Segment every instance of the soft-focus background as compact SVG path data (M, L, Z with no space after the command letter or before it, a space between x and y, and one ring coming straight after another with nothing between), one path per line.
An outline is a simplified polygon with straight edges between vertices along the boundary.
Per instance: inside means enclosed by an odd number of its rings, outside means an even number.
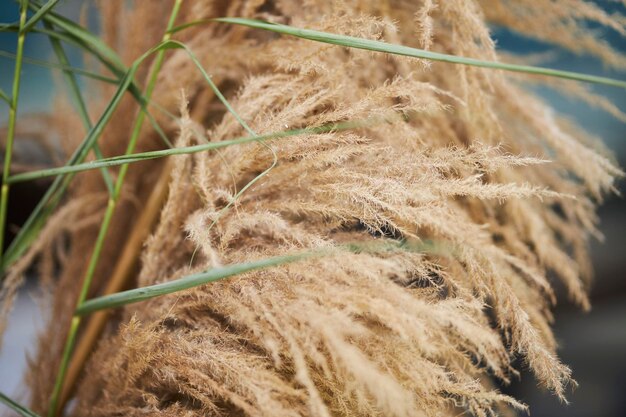
M531 375L524 372L520 380L503 389L529 405L532 417L547 416L592 416L617 417L626 416L626 200L619 196L611 196L600 209L601 229L605 236L605 242L593 242L592 254L596 277L591 295L593 310L584 314L562 298L556 309L555 333L561 345L560 354L563 361L571 367L580 386L568 396L571 404L565 405L549 394L538 389ZM0 391L8 394L25 393L21 381L29 347L35 343L36 328L43 323L38 303L45 303L45 294L40 294L32 281L21 292L0 352ZM613 150L621 167L626 167L626 125L607 114L575 101L571 101L548 90L537 92L550 100L557 109L567 114L587 130L602 138L608 147ZM19 109L18 126L26 114L54 111L51 107L53 96L64 92L61 82L54 85L60 74L48 69L26 64L23 69ZM520 38L494 27L493 32L501 49L514 52L555 52L548 66L624 79L626 74L606 70L593 59L585 56L574 56L538 42ZM14 189L10 199L10 221L17 226L28 213L28 208L45 188L45 183L28 183ZM47 38L36 34L28 34L25 47L25 57L55 61ZM47 159L29 137L17 137L16 152L26 164L36 158ZM0 53L0 88L10 93L13 74L13 61ZM593 87L599 92L610 98L620 109L626 110L626 93L621 89L606 87ZM16 2L4 0L0 2L0 23L13 22L18 19ZM73 19L77 18L83 1L75 0L60 1L57 11ZM626 41L610 30L600 30L599 35L626 53ZM0 33L0 51L15 53L16 34ZM617 2L600 2L609 12L618 10L626 14L626 9ZM8 106L0 102L0 125L5 126L8 115ZM73 65L81 66L81 55L75 51L70 56ZM622 194L626 194L625 180L617 185ZM39 299L33 302L33 294Z

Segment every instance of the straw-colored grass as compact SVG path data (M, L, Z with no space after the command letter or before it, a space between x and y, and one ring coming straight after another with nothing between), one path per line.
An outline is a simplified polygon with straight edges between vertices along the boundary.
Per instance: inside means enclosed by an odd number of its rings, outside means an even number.
M494 23L578 53L590 53L612 68L626 69L626 59L584 28L590 21L622 34L624 19L583 1L423 1L343 2L225 1L105 2L100 5L102 28L99 36L53 12L57 0L23 2L20 24L3 24L2 30L17 30L20 43L33 31L48 35L59 63L23 58L18 45L14 92L1 94L15 116L21 62L62 69L76 112L61 98L55 116L69 159L65 166L11 175L10 164L16 117L9 117L0 218L5 219L10 184L54 175L52 186L2 258L3 281L1 320L5 320L26 268L38 263L43 287L52 293L50 319L27 377L32 412L3 395L0 399L21 415L60 414L71 395L76 399L73 415L434 416L467 413L480 416L526 407L516 399L500 394L495 387L517 375L516 358L535 373L537 381L564 401L572 372L559 361L550 327L555 296L551 277L566 286L570 299L586 309L590 273L586 242L597 233L595 207L622 173L599 143L529 92L528 83L545 83L579 97L623 119L624 113L607 100L571 83L579 81L625 88L625 81L554 69L500 61L487 24ZM129 238L147 235L148 230L131 231L137 221L144 229L157 222L144 247L138 272L122 252ZM78 70L69 66L64 47L78 45L96 65ZM99 336L102 325L80 325L92 312L121 306ZM79 74L93 79L102 99L87 99L76 80ZM142 203L159 204L166 177L170 187L158 220L152 207L142 215ZM110 276L133 277L132 290L108 285ZM83 373L81 364L92 346L94 350Z

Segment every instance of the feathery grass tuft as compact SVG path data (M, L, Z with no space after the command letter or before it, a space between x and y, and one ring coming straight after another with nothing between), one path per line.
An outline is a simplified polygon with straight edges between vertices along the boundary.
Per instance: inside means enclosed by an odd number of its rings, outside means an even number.
M586 308L586 240L595 230L594 205L623 173L601 152L586 145L587 138L498 70L626 88L626 81L547 68L499 62L484 16L522 31L512 6L500 0L406 3L365 2L358 6L320 1L299 5L233 1L227 10L247 17L225 17L216 3L174 0L164 34L156 23L165 5L133 4L130 19L119 2L102 3L103 33L98 36L53 11L59 0L21 2L20 23L0 25L0 31L18 31L17 54L0 53L16 62L12 97L0 91L11 110L0 207L0 229L4 229L9 185L54 176L52 185L3 257L2 319L6 315L23 271L40 253L42 269L54 270L58 250L62 275L55 290L53 321L41 344L51 347L34 359L33 408L52 417L64 408L67 369L84 315L123 306L120 331L106 333L92 359L95 364L77 393L76 413L128 414L139 413L319 416L358 414L395 416L434 415L456 408L474 415L491 415L499 406L522 410L526 406L483 383L487 375L505 383L515 372L510 358L522 356L542 384L564 399L566 384L575 384L567 367L559 362L550 327L549 307L556 299L547 274L560 278L574 301ZM88 131L65 166L9 175L22 63L61 69L78 115L65 114L68 125L75 119ZM173 155L168 198L152 237L146 242L137 288L89 299L92 282L101 289L134 216L119 209L131 199L141 204L149 195L150 173L129 174L129 165ZM619 18L603 15L594 5L556 1L518 4L517 8L553 30L545 33L548 42L595 54L614 67L626 66L609 47L578 32L585 18L623 33ZM80 75L104 82L113 95L94 124L75 76ZM27 32L48 35L59 63L23 58L23 43ZM113 77L69 66L64 45L78 46L111 72ZM179 118L170 114L181 86L189 90ZM0 393L0 400L22 415L37 415ZM253 30L258 29L315 41L307 45ZM427 242L446 242L454 251L438 251ZM54 241L69 235L70 255ZM149 106L170 117L165 123L150 114ZM123 146L124 154L104 159L103 153ZM172 147L167 135L178 130L177 147ZM602 107L622 116L620 110L602 100ZM177 16L192 21L175 27ZM575 46L570 31L585 41ZM159 136L168 149L150 142ZM154 130L141 130L147 117ZM258 17L294 24L268 23ZM170 394L182 401L163 401ZM92 150L96 160L84 163ZM584 92L588 102L601 102ZM401 250L376 250L390 245ZM125 45L119 52L108 45ZM75 276L85 277L78 288Z

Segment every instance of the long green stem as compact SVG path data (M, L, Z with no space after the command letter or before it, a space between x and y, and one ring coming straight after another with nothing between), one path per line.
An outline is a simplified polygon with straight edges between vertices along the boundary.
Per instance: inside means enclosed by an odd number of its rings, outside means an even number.
M63 65L57 63L26 57L22 58L23 63L51 69L57 69L69 71L73 73L109 83L116 84L120 81L118 79L109 77L93 72L80 68ZM16 55L14 54L0 49L0 57L15 60Z
M113 193L110 197L105 214L88 266L77 302L78 309L86 299L110 224L122 187L129 165L124 165L120 170L114 188ZM51 399L48 413L48 417L53 417L57 413L59 396L63 386L68 364L75 342L76 336L80 323L80 316L74 316L68 334ZM146 100L149 100L156 84L157 78L165 56L165 49L161 49L157 53L154 64L150 73L144 96ZM145 117L145 113L139 110L125 154L130 154L134 151ZM167 42L171 36L170 30L172 29L183 0L175 0L165 34L162 42Z
M13 175L7 180L10 184L39 179L52 176L56 176L102 168L129 164L142 161L176 155L189 154L213 150L225 147L244 144L252 142L263 142L271 140L301 135L309 135L355 129L370 126L382 119L373 118L368 120L335 123L314 127L289 130L254 136L249 136L216 142L211 142L203 144L130 154L112 157L75 165L69 165Z
M489 61L434 52L402 45L392 44L380 41L313 30L294 27L251 19L232 17L234 18L218 18L191 22L174 28L173 33L186 28L211 21L245 26L293 36L313 41L359 49L437 61L502 70L506 71L547 76L626 88L626 81L610 78L548 68Z
M331 250L313 250L297 254L272 257L254 261L214 268L207 271L187 276L174 280L141 288L137 288L88 300L79 307L76 312L77 315L86 315L99 310L117 307L184 290L252 271L291 263L308 258L330 254Z
M454 256L454 247L446 243L427 240L419 242L385 240L378 242L356 242L330 247L311 249L297 253L272 257L236 264L228 265L189 275L170 281L140 288L133 289L99 297L86 301L76 311L76 315L86 315L100 310L118 307L181 291L255 270L264 269L309 259L327 256L339 255L345 252L360 253L376 253L402 251L407 252L419 252L435 254L442 256Z
M0 91L0 99L1 99L6 102L9 106L9 108L11 104L11 100L1 88Z
M16 402L4 394L5 393L0 392L0 402L5 404L14 411L23 417L39 417L38 415L26 407Z
M20 29L18 33L16 56L12 89L12 94L9 112L9 116L7 137L6 141L5 154L0 195L0 252L3 252L4 244L4 236L6 227L9 192L9 185L7 181L10 175L10 170L15 133L21 75L25 36L26 32L23 30L26 20L28 5L28 0L23 0L20 4Z

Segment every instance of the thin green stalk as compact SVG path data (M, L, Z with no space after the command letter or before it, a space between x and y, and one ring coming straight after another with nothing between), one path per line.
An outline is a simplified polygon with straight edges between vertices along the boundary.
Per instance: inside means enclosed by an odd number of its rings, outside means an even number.
M218 98L244 129L253 136L258 136L234 110L226 99L213 82L211 78L206 72L193 53L187 46L181 43L177 43L180 47L186 51L205 79ZM240 190L236 193L226 206L221 209L211 224L208 229L210 230L227 210L232 206L241 195L255 183L265 176L276 166L278 159L277 155L273 149L267 144L264 142L260 142L272 153L272 162L270 166L250 181Z
M1 89L0 90L0 99L1 99L6 102L9 106L9 108L11 104L11 100L7 94Z
M86 29L74 22L52 12L49 11L41 17L43 21L51 24L56 29L52 29L37 27L31 27L29 31L45 35L49 37L75 46L91 54L95 57L107 68L120 79L127 70L119 56L112 49L96 36L92 34ZM19 24L5 24L0 26L0 32L8 31L19 32ZM37 12L41 10L41 6L30 2L28 7ZM133 89L138 88L133 84Z
M63 31L62 33L55 30L39 29L40 32L44 33L53 38L74 44L93 55L110 70L121 80L126 75L127 70L118 54L99 38L81 26L70 20L53 12L50 11L43 16L44 21ZM158 125L144 107L147 106L148 100L146 101L132 79L127 89L140 103L151 123L166 145L171 146L171 144ZM30 4L31 9L37 11L41 10L41 6L37 4Z
M62 40L75 44L84 50L92 54L117 76L121 80L127 72L127 70L118 54L98 37L94 35L86 29L72 21L51 11L50 1L43 6L36 3L32 3L28 6L38 13L47 8L47 13L43 14L42 18L46 27L45 32L51 40L55 40L58 42ZM128 89L138 102L156 131L167 146L172 147L172 144L151 115L147 110L147 103L132 79ZM60 28L63 33L54 30L54 28Z
M129 165L124 165L120 170L115 184L113 193L110 197L102 224L88 266L77 302L78 309L86 299L108 230L122 187ZM80 316L74 316L67 338L63 353L62 359L55 383L48 412L48 417L54 417L57 411L59 396L63 386L67 368L74 345L77 331L80 324ZM156 84L157 78L165 56L165 49L159 49L149 76L144 97L149 100ZM139 111L135 123L125 154L131 154L135 148L143 123L145 116L144 112ZM181 6L183 0L175 0L163 40L164 44L172 37L170 33Z
M251 271L269 268L308 259L342 254L346 252L359 253L375 253L403 251L408 252L420 252L449 257L455 254L454 247L444 242L439 242L428 240L417 242L409 242L405 240L393 240L385 239L380 242L354 242L331 247L312 249L293 254L283 255L247 262L219 267L166 282L120 292L92 299L85 302L75 311L77 315L86 315L100 310L118 307L181 291Z
M75 45L81 47L82 45L72 38L69 34L60 32L51 31L43 28L33 27L27 32L43 34L54 37L58 39ZM16 32L16 33L20 31L19 26L19 22L14 24L6 24L0 25L0 32ZM28 6L32 8L32 4Z
M191 22L174 28L171 32L176 32L196 25L212 21L246 26L324 43L354 48L437 61L523 73L547 76L626 88L626 81L580 73L526 65L510 64L444 54L380 41L330 33L314 30L298 28L280 24L270 23L252 19L240 18L218 18Z
M11 102L9 112L8 129L5 150L5 154L2 179L2 184L0 194L0 252L3 252L4 244L4 237L6 225L9 193L9 185L6 181L10 175L10 169L12 157L13 144L15 136L16 121L18 105L20 83L21 79L22 62L25 38L25 33L23 30L26 20L26 16L28 7L28 0L24 0L20 2L20 28L18 35L12 90ZM0 258L2 260L3 254Z
M54 62L31 58L24 56L22 59L23 64L27 64L45 68L66 71L78 75L83 76L111 84L119 84L121 80L117 78L108 77L98 73L69 65L64 65ZM152 106L171 119L176 121L180 118L155 102L147 103L143 97L138 97L129 89L135 100L141 107L142 111L146 112L149 119L152 125L162 137L164 134L147 108L148 104ZM0 58L7 58L15 61L16 55L0 49ZM0 98L10 104L10 99L0 88Z
M24 417L39 417L38 415L26 407L16 402L4 394L5 393L0 392L0 401L6 405L21 416Z
M76 310L76 315L83 316L99 310L117 307L180 291L255 270L264 269L290 263L320 255L329 251L310 251L297 254L272 257L250 262L220 267L167 282L129 290L88 300Z
M121 80L117 78L108 77L98 73L69 65L65 65L53 62L26 57L22 58L23 64L27 64L45 68L66 71L74 74L83 76L111 84L119 84ZM148 104L154 107L168 117L174 120L179 120L179 118L159 104L155 102L147 103L143 97L138 97L133 93L134 99L141 105L142 111L146 112L155 130L159 131L158 125L153 117L147 109ZM15 61L16 55L6 51L0 50L0 58L7 58ZM0 98L10 104L10 98L4 94L0 89ZM133 92L129 89L132 95ZM164 135L161 130L161 135Z
M49 22L56 28L59 28L64 31L62 33L56 32L48 34L78 45L83 49L90 51L98 56L118 75L125 71L125 67L121 59L116 52L97 36L91 33L74 22L52 11L49 11L43 15L43 20ZM41 10L42 6L33 2L28 7L36 12ZM38 31L45 31L40 29Z
M49 11L43 15L42 20L63 31L44 29L32 29L45 34L52 39L55 39L73 44L96 57L103 65L119 78L118 82L124 78L128 70L123 63L119 55L97 36L94 35L86 29L74 22L51 11ZM140 91L132 79L128 87L128 90L140 104L142 109L146 114L154 128L167 146L172 147L172 145L158 124L147 110L149 100L145 100ZM41 10L42 6L36 3L32 3L28 6L37 12ZM143 61L143 57L137 61Z
M33 171L14 175L8 178L9 184L29 181L48 177L80 172L102 168L129 164L152 159L156 159L174 155L191 154L206 151L214 150L225 147L253 142L263 142L276 139L308 134L316 134L360 128L373 124L377 119L370 120L346 122L315 127L289 130L254 136L249 136L217 142L209 142L205 144L152 151L117 156L79 164Z
M115 78L108 77L88 70L67 65L63 65L53 62L26 57L22 58L23 63L51 69L57 69L71 72L75 74L81 75L108 83L116 84L120 81ZM14 60L17 55L6 51L0 50L0 57Z
M87 131L91 130L93 126L88 113L87 108L74 75L71 71L63 70L64 77L68 86L70 92L73 97L75 105L81 118L83 125ZM69 61L61 42L57 39L50 37L49 39L57 58L62 66L69 66ZM102 168L101 170L104 181L110 194L113 192L113 183L110 174L106 168ZM92 147L97 159L103 159L103 156L97 142ZM59 0L50 0L45 6L49 5L48 10ZM46 28L52 29L52 25L45 20L43 23ZM45 7L36 12L38 13L45 9Z
M29 30L46 35L50 38L72 44L91 54L95 57L118 78L114 83L119 83L125 76L128 70L124 65L121 59L116 52L100 39L78 24L66 18L51 11L48 6L50 2L43 6L34 2L30 2L28 7L38 13L44 8L47 8L47 12L40 17L45 22L51 24L50 28L55 28L60 30L33 27ZM141 95L141 93L132 79L127 89L141 105L143 111L147 112L150 122L166 144L171 147L171 144L167 138L146 108L148 103ZM19 30L18 25L9 24L5 25L0 25L0 31L15 31ZM83 75L90 76L103 80L108 78L82 70L80 70Z

